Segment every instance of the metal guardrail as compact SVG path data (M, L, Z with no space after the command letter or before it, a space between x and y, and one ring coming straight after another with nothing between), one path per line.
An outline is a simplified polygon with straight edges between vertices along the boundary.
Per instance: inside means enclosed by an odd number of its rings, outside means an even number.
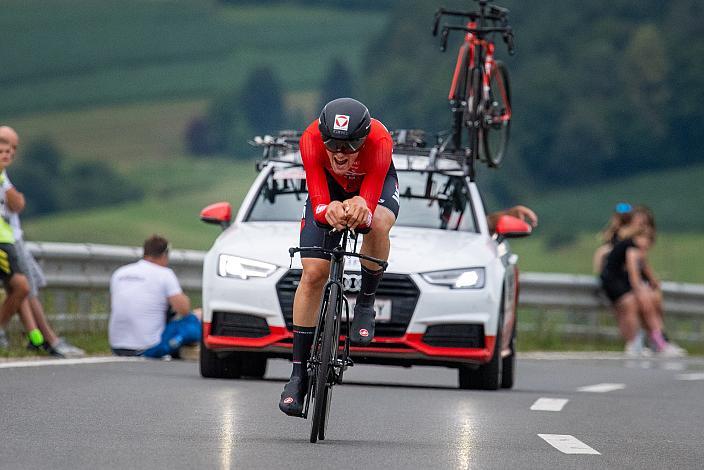
M79 244L44 242L26 244L44 269L49 284L42 294L48 314L55 321L72 320L73 325L88 320L104 325L109 309L109 298L108 293L110 276L117 267L138 260L142 253L142 248L93 244ZM562 325L561 332L580 334L593 334L611 336L617 334L612 322L605 328L598 316L610 315L610 304L600 292L597 280L592 276L550 273L527 273L521 273L520 305L524 307L550 312L554 311L567 312L566 325ZM663 282L664 308L668 317L679 316L693 319L695 325L688 328L686 339L703 339L702 323L704 319L704 285L668 282ZM202 264L206 252L191 250L171 250L170 263L185 290L199 299L202 282ZM539 325L525 325L525 329L541 329Z
M43 268L49 287L76 288L97 288L108 289L111 274L117 267L136 261L142 257L142 248L94 244L81 244L46 242L28 242L27 246ZM183 289L193 291L202 289L202 266L205 252L193 250L176 250L169 251L170 267L175 271Z
M520 278L521 284L520 301L521 305L550 308L557 307L576 309L590 309L611 308L607 298L601 293L598 281L594 276L551 273L522 273ZM663 282L661 287L663 292L664 310L669 314L704 315L704 285L696 284L668 282Z

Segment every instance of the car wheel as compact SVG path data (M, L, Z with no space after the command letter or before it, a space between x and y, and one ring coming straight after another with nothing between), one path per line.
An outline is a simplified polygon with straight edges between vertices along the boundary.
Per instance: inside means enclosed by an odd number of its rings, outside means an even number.
M200 354L200 372L202 377L209 378L241 378L241 364L237 358L222 358L212 351L207 348L201 337Z
M260 354L245 354L240 354L238 359L241 366L241 372L242 376L262 379L266 373L267 363L267 357Z
M467 366L460 366L458 374L459 380L459 388L464 389L497 390L501 387L503 361L501 357L502 330L501 326L503 323L503 306L502 304L498 325L493 354L491 359L488 363L481 365L477 368L473 369Z
M515 344L516 328L515 321L510 342L510 354L504 358L503 357L501 386L503 388L510 389L514 386L515 374L516 351Z

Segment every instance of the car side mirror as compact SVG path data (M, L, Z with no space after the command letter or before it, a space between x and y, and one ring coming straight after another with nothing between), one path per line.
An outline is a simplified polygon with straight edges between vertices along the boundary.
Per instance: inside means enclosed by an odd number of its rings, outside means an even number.
M508 215L501 215L496 224L496 234L504 238L517 238L529 236L532 232L532 228L529 224L518 218Z
M226 202L220 202L209 205L200 211L200 218L203 222L211 224L216 224L221 226L223 230L230 226L232 214L232 207L230 203Z

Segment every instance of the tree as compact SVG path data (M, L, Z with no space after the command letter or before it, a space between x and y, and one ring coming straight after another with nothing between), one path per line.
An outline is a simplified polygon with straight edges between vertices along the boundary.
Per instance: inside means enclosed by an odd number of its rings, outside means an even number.
M27 150L21 154L16 166L11 166L8 171L11 180L25 196L27 203L22 215L24 218L67 210L90 208L103 206L143 198L143 190L118 173L103 161L85 161L73 164L67 168L62 154L52 141L45 138L28 145Z
M59 194L61 179L61 171L63 160L63 156L52 142L48 138L43 138L38 141L29 144L26 150L20 156L16 164L7 169L11 180L20 191L24 193L27 204L22 216L29 217L34 215L47 214L59 210L60 206Z
M253 70L247 78L239 94L239 104L248 125L255 133L262 132L273 132L282 128L286 122L286 118L281 85L273 70L266 65Z
M344 97L354 97L354 89L352 72L342 59L336 57L330 64L322 84L318 109L322 109L325 104L334 99Z

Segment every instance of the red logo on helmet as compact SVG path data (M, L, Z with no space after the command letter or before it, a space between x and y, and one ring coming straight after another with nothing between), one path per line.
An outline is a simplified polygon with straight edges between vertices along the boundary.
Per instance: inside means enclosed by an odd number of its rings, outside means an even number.
M283 403L285 404L289 404L293 403L294 400L293 397L288 397L284 399Z
M360 329L359 332L360 336L364 337L368 337L369 335L369 333L367 329Z
M347 115L339 115L339 114L335 116L333 129L336 130L347 131L349 126L349 116Z

